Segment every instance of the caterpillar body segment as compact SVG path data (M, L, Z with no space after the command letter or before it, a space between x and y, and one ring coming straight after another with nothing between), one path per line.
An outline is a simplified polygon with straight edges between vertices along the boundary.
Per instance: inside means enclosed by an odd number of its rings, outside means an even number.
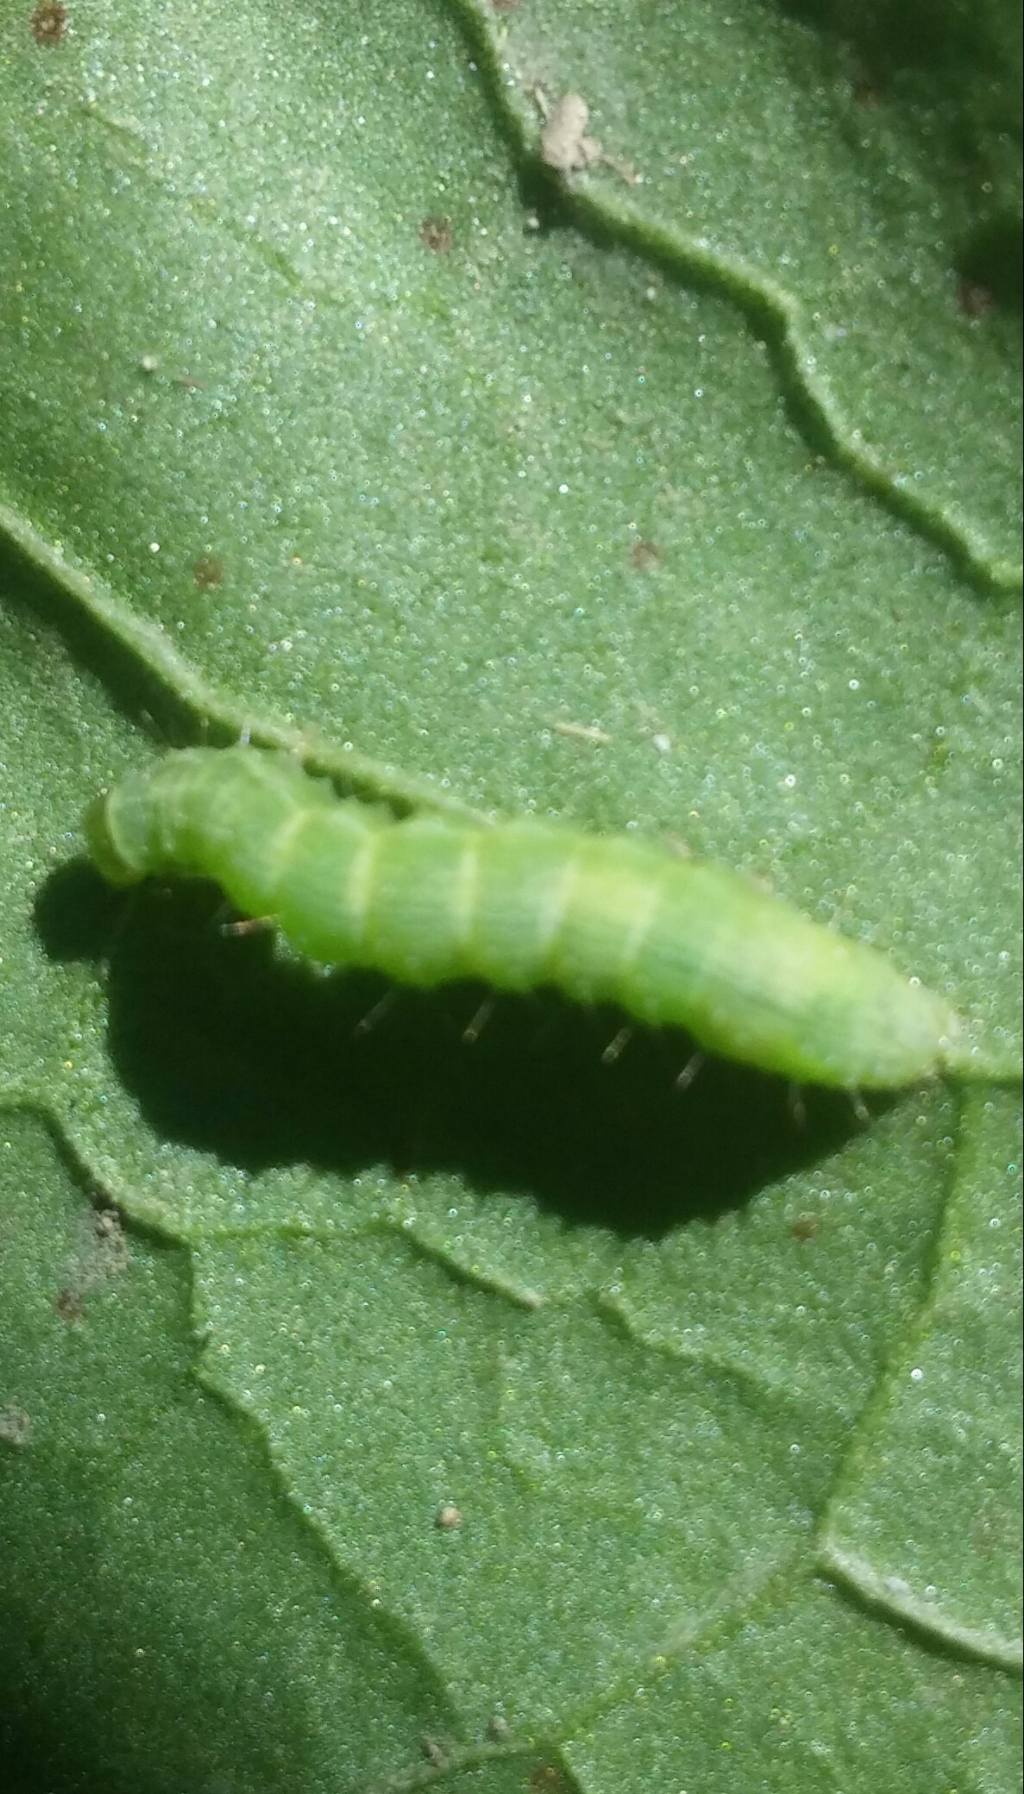
M99 870L114 884L130 884L153 874L192 874L213 878L242 912L273 916L292 945L317 960L378 971L404 983L428 988L455 979L479 979L508 992L552 985L580 1002L613 1002L641 1023L684 1027L707 1050L795 1080L853 1089L894 1088L950 1068L969 1069L956 1014L942 998L907 979L882 953L823 928L726 868L683 858L631 838L593 836L538 820L511 821L487 828L426 816L397 820L356 800L342 800L285 754L245 747L174 752L149 771L132 774L93 804L86 823L90 850Z

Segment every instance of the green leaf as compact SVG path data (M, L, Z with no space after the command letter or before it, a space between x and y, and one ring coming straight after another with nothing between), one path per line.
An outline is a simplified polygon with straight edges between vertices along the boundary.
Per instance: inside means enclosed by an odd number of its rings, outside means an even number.
M1021 1280L1019 1196L1014 1163L1004 1158L1017 1119L1008 1102L973 1099L964 1118L962 1158L941 1234L928 1305L866 1416L860 1447L853 1450L824 1535L824 1562L869 1598L993 1662L1020 1670L1019 1583L1022 1501L1020 1457L1012 1448L1020 1410L1019 1364L1004 1355L1004 1313L1019 1313ZM962 1498L969 1487L971 1504L966 1533ZM1002 1247L1003 1231L1013 1246Z
M719 1064L674 1096L683 1042L641 1036L603 1065L615 1019L505 1000L472 1047L460 1038L484 992L405 998L361 1033L385 992L369 978L315 979L262 936L226 937L208 889L109 894L82 862L81 812L100 787L169 743L238 736L292 747L360 794L398 807L566 814L584 826L667 835L769 881L809 913L877 943L1020 1057L1018 861L1006 820L1019 796L1019 368L1017 34L1007 6L906 8L491 4L129 9L82 1L5 11L0 87L5 176L0 262L0 716L0 1182L6 1267L0 1333L1 1708L16 1789L548 1791L780 1788L1001 1792L1015 1784L1019 1695L1019 1094L938 1086L853 1112ZM602 152L543 160L542 115L575 92Z
M4 1354L5 1395L17 1401L31 1428L22 1445L7 1443L0 1525L5 1561L4 1713L18 1778L9 1786L262 1787L357 1785L371 1758L382 1772L404 1768L415 1733L445 1728L447 1705L421 1653L338 1567L268 1474L263 1442L199 1388L191 1376L188 1255L134 1232L113 1245L114 1210L90 1211L89 1195L40 1117L5 1116L3 1142L5 1238L13 1276Z

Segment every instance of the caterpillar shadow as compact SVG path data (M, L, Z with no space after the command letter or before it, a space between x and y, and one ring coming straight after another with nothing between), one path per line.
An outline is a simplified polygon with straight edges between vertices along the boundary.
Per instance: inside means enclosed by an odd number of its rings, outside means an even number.
M860 1126L845 1095L815 1090L804 1091L801 1117L784 1082L723 1061L708 1060L685 1091L674 1084L695 1049L682 1033L637 1031L612 1065L601 1057L625 1019L614 1010L585 1011L546 991L529 998L497 997L491 1018L472 1045L463 1038L467 1025L491 993L478 985L453 985L430 995L400 990L367 973L321 974L287 956L270 931L225 936L217 892L205 885L147 886L131 896L110 892L83 862L54 874L39 897L35 921L48 951L57 958L108 958L109 1044L119 1075L156 1132L253 1172L295 1163L343 1174L385 1163L400 1174L454 1171L482 1191L522 1190L567 1219L602 1224L626 1235L657 1237L689 1216L709 1217L742 1204L754 1191L833 1151ZM361 1026L392 991L379 1022Z

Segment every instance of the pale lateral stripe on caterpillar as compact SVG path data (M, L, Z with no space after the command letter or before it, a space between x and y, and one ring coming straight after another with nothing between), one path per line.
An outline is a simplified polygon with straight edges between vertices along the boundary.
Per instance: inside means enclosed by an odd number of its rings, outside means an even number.
M241 912L272 916L291 944L318 961L379 971L401 982L426 988L457 979L479 979L512 993L548 984L581 1002L613 1002L642 1023L684 1027L702 1048L794 1080L852 1089L899 1087L946 1069L983 1077L987 1068L970 1055L958 1018L945 1000L902 975L880 952L830 931L721 866L674 856L659 846L630 838L593 836L531 818L483 828L429 815L396 820L355 800L343 800L284 753L241 747L176 751L146 771L131 774L91 806L86 826L92 858L108 881L126 886L153 874L201 875L216 880Z

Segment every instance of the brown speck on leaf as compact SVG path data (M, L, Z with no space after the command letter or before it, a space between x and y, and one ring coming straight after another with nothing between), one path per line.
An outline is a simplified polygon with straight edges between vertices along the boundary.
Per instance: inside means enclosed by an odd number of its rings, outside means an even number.
M55 1309L59 1317L69 1324L74 1324L80 1321L84 1314L84 1303L79 1292L69 1287L65 1286L58 1291L54 1303Z
M224 565L219 557L212 555L201 555L193 564L193 575L196 586L202 591L221 585L224 575Z
M880 97L878 88L866 78L862 78L853 85L853 96L855 103L867 109L874 109L879 105Z
M790 1226L790 1232L793 1238L801 1242L806 1242L812 1240L817 1236L819 1229L819 1221L813 1216L808 1215L797 1217Z
M424 1734L420 1741L422 1750L425 1757L435 1768L442 1769L447 1767L448 1759L447 1754L441 1743L432 1736Z
M533 1794L569 1794L568 1785L564 1776L556 1766L550 1763L537 1766L532 1772L529 1785Z
M39 45L52 47L58 45L65 37L67 30L67 8L55 0L42 0L32 13L30 23L33 36Z
M519 6L522 0L491 0L491 7L492 11L498 14L509 14L515 12Z
M444 254L450 251L454 242L454 235L451 218L443 216L432 216L424 219L420 227L420 240L433 253Z
M448 1503L441 1506L438 1511L435 1520L436 1527L441 1530L455 1530L462 1526L463 1518L461 1510L453 1504Z
M980 318L991 312L994 307L995 299L992 290L984 284L964 278L960 281L958 287L958 301L961 311L970 318Z
M649 571L658 565L661 560L661 552L655 543L642 539L636 539L632 545L630 555L632 565L639 571Z

